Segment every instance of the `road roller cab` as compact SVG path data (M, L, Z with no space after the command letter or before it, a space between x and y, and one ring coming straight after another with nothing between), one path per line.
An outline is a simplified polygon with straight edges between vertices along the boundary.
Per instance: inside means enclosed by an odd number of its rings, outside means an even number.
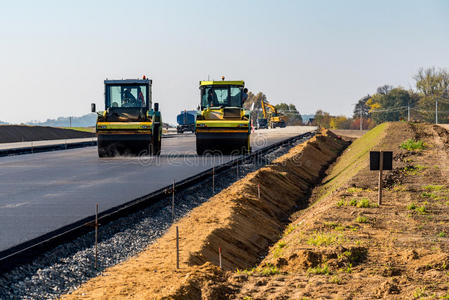
M197 114L195 131L196 135L196 147L198 156L208 152L212 153L231 154L244 154L250 152L250 123L249 112L244 110L242 101L243 97L244 81L200 81L201 101L201 109Z
M151 94L152 80L148 79L144 76L143 79L109 80L104 80L105 88L105 110L97 112L97 120L96 129L98 141L98 154L100 157L113 156L117 154L135 154L142 155L146 154L159 155L161 147L162 124L161 115L158 108L158 103L154 103L154 110L152 107L152 99ZM92 104L92 112L96 112L95 104Z

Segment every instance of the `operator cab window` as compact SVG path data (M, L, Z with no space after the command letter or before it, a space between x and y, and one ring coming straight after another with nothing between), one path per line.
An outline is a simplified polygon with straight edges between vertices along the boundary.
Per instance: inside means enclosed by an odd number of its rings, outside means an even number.
M242 105L242 88L240 87L231 86L230 88L231 106L237 107L241 107Z
M147 85L123 85L125 86L117 85L108 85L107 88L107 97L106 106L114 108L121 108L134 107L141 108L147 106Z
M203 108L210 107L241 107L241 88L233 86L215 86L209 87L202 88L201 95L201 103Z

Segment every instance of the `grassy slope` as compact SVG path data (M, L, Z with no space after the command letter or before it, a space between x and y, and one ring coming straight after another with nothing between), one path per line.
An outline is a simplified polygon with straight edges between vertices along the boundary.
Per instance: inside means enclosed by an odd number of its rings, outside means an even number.
M326 196L340 186L345 183L361 170L368 165L369 150L375 148L385 135L391 123L384 123L377 126L358 139L354 141L337 161L330 171L328 176L323 180L324 185L320 187L317 193L320 199Z
M78 131L87 132L95 133L95 128L93 127L60 127L60 128L72 130Z

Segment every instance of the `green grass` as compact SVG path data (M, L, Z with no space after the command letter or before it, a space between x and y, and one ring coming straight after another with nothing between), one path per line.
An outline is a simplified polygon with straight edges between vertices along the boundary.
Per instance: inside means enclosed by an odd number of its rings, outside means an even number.
M284 237L285 236L291 233L297 226L298 225L289 224L284 233Z
M357 204L357 200L358 199L355 198L351 199L348 203L348 205L352 206L356 206Z
M427 168L427 167L420 165L416 165L412 166L408 166L403 169L407 175L416 175L420 173L422 171Z
M351 200L344 202L343 200L339 200L337 203L337 207L346 206L355 206L361 208L369 208L378 207L378 205L374 203L370 203L369 199L367 198L362 198L358 199L356 198L352 198Z
M258 273L262 275L263 276L268 276L275 275L280 273L280 270L275 266L271 264L265 264L265 265L254 268L243 270L237 269L236 272L238 274L243 274L252 275Z
M367 208L371 207L370 203L368 198L364 198L360 199L357 203L357 207L362 208Z
M369 151L377 146L386 134L391 123L382 123L369 131L352 143L345 152L338 160L328 176L324 179L324 183L321 189L319 199L321 199L345 184L357 173L368 165L369 161ZM315 204L320 202L318 199Z
M329 233L325 232L319 233L321 232L316 232L312 234L312 236L308 239L307 243L310 245L319 246L317 247L323 246L327 246L335 244L341 244L343 240L343 238L341 234L338 235L334 233Z
M282 253L284 248L287 247L287 243L286 242L281 240L281 241L278 242L274 248L272 248L273 256L276 258L280 257Z
M337 256L338 259L340 260L346 257L347 258L351 257L352 254L351 251L346 251L342 253Z
M421 214L426 214L427 212L427 208L424 204L423 206L417 207L415 210Z
M288 244L284 241L280 241L279 243L278 241L278 246L281 250L283 248Z
M425 148L425 144L423 141L411 139L409 139L405 141L400 145L400 148L410 151L419 151L424 149Z
M334 229L337 231L344 231L346 227L341 225L340 226L336 226Z
M332 276L329 280L329 283L337 284L341 284L342 282L340 278L336 275Z
M430 192L424 192L420 194L422 195L421 196L424 198L430 198L435 199L439 197L435 194Z
M341 225L339 223L331 222L325 222L324 225L326 227L328 227L332 229L336 228L337 227Z
M331 273L327 264L322 265L324 266L318 266L314 268L309 268L307 271L308 274L317 274L326 275L330 275Z
M439 191L443 189L444 187L444 185L427 185L423 187L425 190L430 192Z
M407 207L407 209L411 210L415 210L417 206L416 205L416 204L412 202L413 203L410 203Z
M426 297L427 295L427 294L425 290L425 288L417 288L414 292L413 294L414 298L419 299L417 298Z
M368 222L368 218L364 216L359 216L356 218L356 222L361 223L366 223Z
M446 237L446 233L444 232L440 232L438 235L438 236L443 238Z
M69 129L78 131L87 132L95 133L95 131L96 131L94 127L60 127L64 129Z
M349 263L344 270L346 273L352 273L352 265L353 264Z
M395 186L394 186L392 190L396 192L400 192L408 190L407 189L407 187L403 185L397 185Z
M259 270L258 271L262 274L260 275L266 276L270 276L275 275L280 273L279 269L277 267L270 264L268 264L264 266Z
M358 193L364 191L362 190L364 189L355 187L351 187L347 189L346 192L350 194Z

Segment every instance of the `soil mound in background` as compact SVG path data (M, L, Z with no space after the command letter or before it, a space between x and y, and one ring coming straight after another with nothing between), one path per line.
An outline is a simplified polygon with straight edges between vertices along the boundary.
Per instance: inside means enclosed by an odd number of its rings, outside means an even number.
M346 147L347 143L329 132L323 131L308 141L291 149L289 153L277 159L271 164L248 175L213 197L209 201L198 207L170 228L166 234L140 254L123 263L108 269L103 275L89 281L71 295L65 295L63 299L128 297L139 298L212 299L227 298L233 291L233 287L225 284L229 273L216 267L219 263L219 247L222 251L222 265L224 270L233 270L255 266L266 253L269 246L276 242L288 222L291 213L306 202L311 189L320 179L328 165L335 160L341 151ZM176 270L175 233L175 225L180 229L180 254L181 260L180 269ZM260 200L257 194L260 185Z
M37 126L15 125L0 125L0 143L11 143L28 141L51 140L65 139L78 138L86 138L93 137L96 135L94 133L78 131L76 130L59 128L53 127Z

